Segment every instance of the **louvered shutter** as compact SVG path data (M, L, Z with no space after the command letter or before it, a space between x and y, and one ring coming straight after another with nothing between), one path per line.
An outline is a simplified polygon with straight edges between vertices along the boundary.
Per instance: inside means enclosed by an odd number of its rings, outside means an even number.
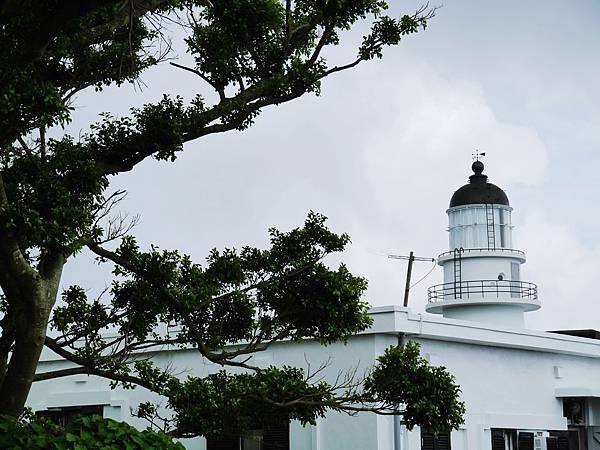
M263 450L290 450L289 429L289 421L284 423L270 425L265 429L263 437Z
M567 437L563 436L559 436L557 440L557 449L560 450L570 450L569 440Z
M534 437L533 433L521 432L518 435L518 450L534 450Z
M207 450L240 450L240 442L239 437L232 437L234 438L207 439Z
M434 434L424 430L421 430L421 450L436 450L435 447L435 438Z
M552 437L552 436L546 438L546 450L558 450L558 438L556 437Z
M435 434L421 428L421 450L451 450L450 433L447 432Z
M435 437L436 445L435 450L451 450L450 437L450 433L446 432L447 433L437 433L439 434Z
M505 450L506 447L504 433L501 431L492 431L492 450Z

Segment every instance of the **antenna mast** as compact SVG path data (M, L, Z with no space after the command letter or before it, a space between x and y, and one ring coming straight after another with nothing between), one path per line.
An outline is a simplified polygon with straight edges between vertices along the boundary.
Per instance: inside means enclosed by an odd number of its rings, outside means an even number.
M403 306L408 307L408 300L410 288L410 284L413 264L414 261L424 261L433 262L436 260L433 258L419 257L415 256L412 250L408 256L403 255L399 255L389 254L388 259L407 260L408 262L407 272Z

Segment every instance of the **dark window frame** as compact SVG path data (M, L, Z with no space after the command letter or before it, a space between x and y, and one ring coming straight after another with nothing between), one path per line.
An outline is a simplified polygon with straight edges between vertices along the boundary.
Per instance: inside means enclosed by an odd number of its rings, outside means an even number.
M98 415L103 417L104 409L104 405L81 405L77 406L66 406L54 408L50 408L43 410L39 410L35 412L36 416L47 418L56 424L65 427L74 421L77 417L86 416Z
M451 432L444 432L434 433L427 430L428 429L421 428L421 450L451 450Z
M260 428L253 429L254 432L262 435L262 440L260 450L290 450L290 422L285 423L270 425ZM244 450L244 436L231 436L220 438L207 438L207 450Z

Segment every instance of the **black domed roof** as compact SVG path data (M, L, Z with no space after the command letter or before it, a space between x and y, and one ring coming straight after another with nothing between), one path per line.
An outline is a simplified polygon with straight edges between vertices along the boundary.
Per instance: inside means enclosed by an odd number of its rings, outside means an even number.
M509 206L509 201L505 192L497 186L491 183L487 182L488 177L482 173L484 169L484 164L480 161L475 161L472 166L474 174L469 177L470 183L465 185L456 191L453 195L450 202L450 207L454 207L471 204L497 204Z

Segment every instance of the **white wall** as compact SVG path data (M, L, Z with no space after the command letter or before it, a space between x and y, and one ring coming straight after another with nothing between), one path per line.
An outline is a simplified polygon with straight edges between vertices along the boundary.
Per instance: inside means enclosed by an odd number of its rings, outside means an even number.
M473 257L469 254L463 254L461 261L461 272L463 281L478 280L497 280L500 273L504 274L504 280L511 280L511 263L516 263L520 264L521 259L517 257L508 257L505 255L491 253L493 255L482 257ZM454 260L448 260L444 265L444 283L454 282ZM529 281L523 274L523 268L521 264L521 281Z
M325 363L329 364L327 370L323 372L325 379L333 383L338 375L356 369L357 377L365 374L377 356L383 353L384 349L397 343L397 336L372 334L353 337L347 345L339 344L324 346L308 341L303 342L275 344L267 351L254 356L249 363L265 367L271 365L292 365L313 370ZM80 375L35 383L28 400L28 405L37 410L53 407L84 405L105 405L104 412L106 417L127 421L137 427L145 428L148 424L132 416L130 409L145 401L153 401L164 404L166 400L140 387L133 390L116 389L111 391L108 381L92 376ZM302 426L298 423L291 423L291 449L298 450L350 449L371 450L393 450L393 423L390 417L378 417L373 414L362 414L351 416L347 414L330 413L325 420L319 420L317 426ZM198 353L192 350L156 353L154 360L159 366L171 365L175 371L183 371L183 376L190 374L202 376L220 369L202 359ZM68 366L64 361L53 360L40 363L39 371L53 370ZM203 450L205 445L204 439L200 438L185 444L191 449Z
M516 305L486 304L484 305L468 305L452 307L445 307L443 313L444 317L454 319L500 324L514 328L524 328L524 316L523 307Z
M347 345L339 344L324 347L312 342L280 343L253 358L253 363L265 366L288 364L306 368L308 361L313 369L329 360L326 378L332 381L341 371L358 368L358 373L363 373L388 346L397 344L399 332L422 345L422 351L432 364L445 366L454 374L462 390L462 398L467 405L466 423L462 429L452 434L452 450L490 450L490 428L504 428L554 430L567 428L562 413L562 402L557 396L557 389L567 392L600 392L600 342L566 336L523 330L514 330L417 314L402 308L378 308L373 310L374 321L373 333L353 337ZM317 426L302 427L297 423L291 424L291 449L299 450L420 450L420 430L400 430L398 444L395 448L393 418L364 414L353 417L343 414L329 414L325 419L319 420ZM28 404L35 409L84 404L105 404L105 414L143 428L147 424L132 417L128 410L141 402L159 398L141 388L133 390L110 390L106 381L93 377L78 376L35 383ZM203 361L195 351L167 351L156 355L156 361L163 365L169 363L176 369L187 369L191 374L204 375L216 370L214 366ZM49 358L40 364L40 372L66 366L65 362ZM594 424L600 425L600 402L590 402L590 416ZM205 449L202 438L190 443L188 448Z
M556 388L580 388L593 385L600 386L600 361L596 359L550 353L449 342L411 337L422 345L422 351L429 359L432 364L445 366L455 377L462 390L461 396L467 407L464 428L452 438L453 450L491 450L490 428L553 430L566 429L566 420L563 416L562 400L556 397ZM600 403L592 405L594 421L600 416ZM556 378L555 366L561 367L560 378ZM410 433L415 435L411 442L416 442L419 429ZM410 446L408 450L421 448Z
M473 204L455 207L446 210L449 217L449 251L458 248L488 248L486 204ZM511 216L512 208L507 206L494 204L493 206L488 206L493 213L494 217L495 247L512 248L512 233Z

